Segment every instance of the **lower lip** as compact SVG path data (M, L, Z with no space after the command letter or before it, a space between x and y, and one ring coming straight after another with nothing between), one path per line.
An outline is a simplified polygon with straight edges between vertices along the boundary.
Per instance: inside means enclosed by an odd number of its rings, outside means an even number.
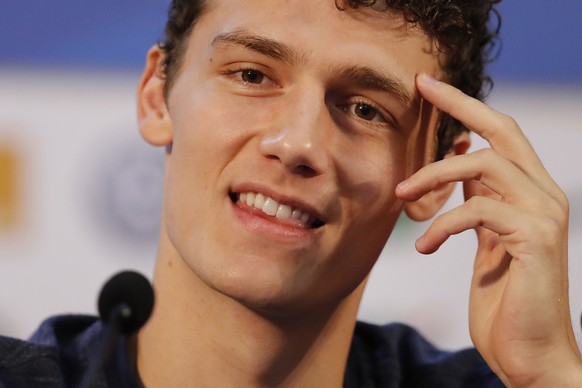
M254 213L246 209L244 209L237 204L231 202L236 218L244 224L246 228L259 235L274 239L283 242L291 241L299 239L303 239L314 235L318 229L307 229L291 225L279 223L276 218L266 216L262 216L262 213Z

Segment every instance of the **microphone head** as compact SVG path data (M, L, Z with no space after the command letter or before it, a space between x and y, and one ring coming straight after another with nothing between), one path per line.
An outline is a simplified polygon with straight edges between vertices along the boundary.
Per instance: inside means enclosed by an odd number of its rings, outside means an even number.
M116 319L113 315L117 309L123 308L122 313L115 314L119 317L119 324L120 332L124 334L129 334L138 330L148 319L153 309L154 299L154 291L148 280L142 275L133 271L125 271L117 274L107 281L101 291L98 302L98 308L102 321L108 324L111 319Z

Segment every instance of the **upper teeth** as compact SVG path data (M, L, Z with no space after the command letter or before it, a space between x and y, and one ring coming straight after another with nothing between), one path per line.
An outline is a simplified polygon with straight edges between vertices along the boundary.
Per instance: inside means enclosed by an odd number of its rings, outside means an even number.
M303 224L307 224L311 217L309 214L298 209L295 209L287 205L280 204L275 200L260 193L247 192L239 194L239 199L242 203L246 203L247 206L252 206L261 210L266 214L281 219L293 219L298 220Z

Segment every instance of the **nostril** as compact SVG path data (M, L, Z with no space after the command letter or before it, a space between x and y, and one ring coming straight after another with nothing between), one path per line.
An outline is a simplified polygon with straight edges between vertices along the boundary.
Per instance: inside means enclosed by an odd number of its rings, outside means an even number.
M303 177L312 177L317 175L317 172L312 168L304 164L298 164L294 169L294 173L295 173Z
M296 126L286 127L274 133L265 133L260 140L259 147L260 153L266 158L272 161L278 161L291 172L298 175L306 177L312 177L322 173L327 168L327 151L325 143L321 138L323 135L312 126L302 125L297 124Z

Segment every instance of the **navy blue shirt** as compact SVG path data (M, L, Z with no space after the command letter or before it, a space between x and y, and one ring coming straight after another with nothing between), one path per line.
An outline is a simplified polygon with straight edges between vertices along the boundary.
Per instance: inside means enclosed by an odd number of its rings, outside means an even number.
M491 371L476 350L469 349L458 352L445 352L438 350L413 329L400 323L380 326L358 322L354 333L346 370L344 388L401 387L502 387L501 382ZM43 323L28 342L0 336L0 387L14 388L51 387L73 387L78 386L98 348L104 330L98 318L87 316L58 316L49 319ZM94 387L139 387L139 381L131 366L127 354L127 338L122 338L110 361L106 364L102 373L98 377Z

